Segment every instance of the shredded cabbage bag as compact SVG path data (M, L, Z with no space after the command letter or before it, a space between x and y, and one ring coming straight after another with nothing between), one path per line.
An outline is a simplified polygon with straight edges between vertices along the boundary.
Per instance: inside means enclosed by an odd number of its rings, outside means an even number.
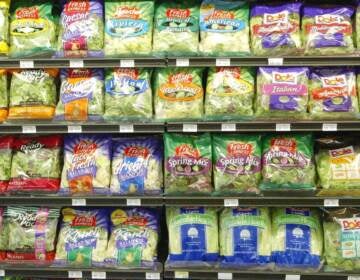
M335 119L333 120L348 118L355 118L359 112L359 107L356 86L356 76L354 70L350 68L336 68L312 68L310 76L310 95L309 110L311 118L322 119Z
M301 3L287 3L289 4L275 5L255 5L251 10L250 29L251 27L251 39L252 51L254 55L264 56L273 55L293 55L301 53L300 17Z
M103 69L62 69L60 74L61 78L60 96L56 111L55 120L76 121L101 120L104 113L104 74Z
M323 244L323 230L320 218L319 210L314 208L274 208L272 214L272 236L271 240L272 248L272 261L274 262L277 269L284 270L316 271L320 269L322 264Z
M213 170L214 184L216 192L220 194L255 194L259 193L258 185L259 185L261 178L261 137L254 135L213 135Z
M226 208L221 212L219 224L220 230L220 254L222 262L222 265L234 267L253 267L257 269L261 268L266 268L270 263L271 250L272 242L270 242L271 236L271 223L270 212L268 208L244 208L239 207L235 208Z
M163 165L163 144L161 138L148 136L149 137L127 138L120 138L114 139L112 143L113 147L112 156L112 172L110 189L113 194L128 195L151 195L160 194L163 182L162 163Z
M14 149L11 167L11 178L8 187L8 192L22 192L31 193L35 192L50 193L54 193L59 190L61 171L60 167L61 155L63 141L61 136L52 136L24 137L15 138L13 149Z
M188 266L200 264L202 262L216 262L219 256L218 233L218 220L217 211L215 208L195 207L184 207L178 208L170 207L166 209L166 217L169 236L169 248L168 265L174 265L184 263L185 261Z
M203 55L214 56L240 56L250 54L249 37L249 6L245 1L213 0L204 0L200 7L200 51Z
M155 118L163 120L180 119L200 119L203 115L203 104L204 92L202 86L202 76L203 70L200 68L165 68L163 69L157 69L155 73L155 98L154 102L155 112Z
M166 55L175 56L194 56L198 54L199 36L199 7L197 1L191 0L186 2L180 1L165 2L160 3L156 9L155 16L155 24L153 44L153 49L154 53L164 56Z
M251 69L244 67L214 67L209 69L205 99L205 117L207 118L219 120L220 119L229 119L248 118L254 115L253 104L255 93L255 80L253 71Z
M0 136L0 194L6 192L8 188L8 184L11 177L11 171L12 155L12 151L14 143L14 137L12 136ZM1 240L0 243L1 245ZM1 247L0 250L1 252Z
M154 11L154 1L114 1L105 0L105 40L104 47L105 55L109 57L128 56L146 56L151 54L152 46L153 21Z
M62 217L56 250L56 255L54 263L59 266L85 267L102 266L104 262L108 240L109 214L107 209L72 208L64 208L62 211Z
M1 0L0 3L0 55L8 55L9 49L9 16L10 0Z
M308 6L303 8L302 31L303 41L305 45L305 54L310 55L325 55L352 54L354 51L352 19L354 12L354 8L347 6L335 6L331 7L321 6Z
M307 117L307 109L309 96L308 89L308 79L309 71L307 67L293 67L289 68L279 67L259 67L257 75L257 94L255 106L256 114L258 117L265 118L287 118L303 119Z
M105 95L105 113L104 118L111 121L130 119L150 119L153 114L151 79L151 71L147 69L138 69L118 68L116 69L110 69L106 70L106 77L105 86L106 90Z
M7 70L0 69L0 123L5 121L8 116L8 107L9 103L8 84ZM1 46L1 42L0 44Z
M111 138L107 136L80 134L82 135L70 135L65 137L64 144L64 167L62 172L61 187L60 192L63 194L71 194L75 195L80 194L106 194L109 192L111 163Z
M120 267L146 267L153 266L157 258L157 246L159 238L159 220L158 213L154 210L142 208L131 208L129 209L117 209L111 212L111 231L110 238L108 243L105 262L108 265L119 268Z
M199 135L194 135L172 134L167 133L164 135L165 155L165 190L167 194L208 194L212 192L212 161L211 140L211 136L207 133Z

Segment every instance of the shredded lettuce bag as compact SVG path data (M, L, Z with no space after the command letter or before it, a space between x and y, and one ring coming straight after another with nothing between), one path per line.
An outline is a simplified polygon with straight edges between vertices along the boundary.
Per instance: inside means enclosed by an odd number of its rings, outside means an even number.
M61 186L60 193L76 195L80 194L106 194L109 192L111 162L111 138L107 136L80 134L82 135L70 135L65 137L64 144L64 165L62 173Z
M229 135L213 135L213 144L213 172L215 191L220 194L255 194L259 193L258 187L260 183L261 175L261 141L260 136L252 135Z
M104 112L104 74L103 69L62 69L60 74L61 80L60 95L58 104L56 110L55 120L74 121L102 120Z
M159 238L159 220L158 213L154 210L142 208L131 208L129 209L117 209L111 212L111 232L106 254L105 263L110 266L117 267L152 267L157 259L157 246Z
M58 74L58 70L52 69L37 69L33 70L26 70L14 71L12 75L9 98L9 119L51 119L54 117L56 105L57 97L55 78Z
M147 69L116 68L118 69L107 69L106 72L105 89L106 87L105 96L105 113L104 118L111 121L130 119L150 119L153 115L152 97L151 78L151 71Z
M348 118L355 118L359 112L359 106L356 88L356 76L354 70L350 68L336 68L314 68L311 70L309 87L310 89L310 95L309 110L311 118L320 119L335 119L333 120Z
M129 195L151 195L160 194L163 182L162 163L163 153L162 140L157 137L151 137L128 138L120 138L114 139L112 143L113 147L112 156L112 172L110 188L112 194Z
M254 55L262 56L271 55L292 55L301 53L300 17L301 3L288 3L290 4L274 5L255 5L251 10L250 29L251 27L251 39L252 51Z
M12 136L0 136L0 194L6 192L8 188L8 184L11 177L11 171L12 155L12 151L14 144L14 137Z
M0 55L8 55L9 49L9 16L10 0L1 0L0 3Z
M207 81L205 100L205 117L211 119L229 119L248 118L253 116L253 102L255 94L254 83L255 85L255 80L253 71L245 67L214 67L209 70Z
M70 208L64 208L62 211L62 217L56 250L56 254L54 264L58 266L88 267L97 266L102 266L104 262L108 240L109 214L107 209Z
M221 212L219 224L220 230L220 234L219 238L220 242L220 254L223 267L224 266L238 267L238 266L250 268L252 267L257 269L261 268L265 268L270 265L271 248L272 243L268 241L271 237L271 222L269 208L244 208L238 207L236 208L226 208Z
M212 161L211 140L211 136L207 133L200 135L191 135L171 134L167 133L164 135L165 155L165 192L168 194L208 194L212 192Z
M8 83L7 70L1 69L0 70L0 123L5 121L7 119L8 115L9 96L8 91Z
M153 21L154 11L154 1L117 1L105 0L105 38L104 49L106 57L131 56L147 56L151 54L152 46Z
M30 193L34 192L49 193L54 193L59 190L61 171L60 166L62 145L63 143L62 136L54 136L20 137L14 140L14 149L11 167L11 178L8 187L8 192L23 192Z
M352 54L354 50L352 18L354 11L353 7L345 6L324 7L320 6L308 6L303 8L302 29L302 35L305 46L305 54L310 55L327 55L348 54Z
M309 96L308 87L308 79L309 71L307 67L292 67L288 68L278 67L259 67L257 75L257 95L255 104L256 116L263 118L286 118L303 119L307 117L307 109Z
M199 47L201 54L209 56L240 56L250 54L249 37L249 6L245 1L213 0L204 0L200 7L200 43Z
M186 262L186 265L194 265L211 262L216 262L219 256L218 233L218 220L217 211L215 208L195 207L181 207L183 208L168 207L166 210L166 217L169 236L169 248L168 265L174 265Z
M83 0L62 0L65 1L61 15L60 21L59 32L57 47L57 56L64 57L85 57L89 56L92 57L103 56L104 39L103 8L103 2L99 0L93 0L89 1Z
M11 6L10 39L10 56L15 58L17 57L46 56L50 55L55 51L56 47L57 30L58 18L53 15L53 10L54 2L47 0L14 0Z
M203 115L204 106L203 105L204 91L202 87L202 76L203 70L200 68L165 68L156 70L155 75L155 97L154 101L155 113L155 118L160 120L183 119L200 119Z
M161 2L156 9L155 16L155 24L153 44L153 48L154 54L165 56L165 55L176 56L192 56L197 55L199 42L199 7L196 1L192 0L184 2L178 0L171 2Z

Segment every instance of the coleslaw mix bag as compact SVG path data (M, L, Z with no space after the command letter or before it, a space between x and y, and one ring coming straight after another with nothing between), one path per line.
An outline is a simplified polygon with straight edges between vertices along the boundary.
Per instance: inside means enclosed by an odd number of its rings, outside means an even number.
M8 55L9 49L9 12L11 0L1 0L0 3L0 55L4 56Z
M200 7L200 42L199 49L202 54L206 56L241 56L250 54L249 17L249 5L243 1L204 0Z
M9 96L8 87L8 83L7 70L3 69L0 69L0 123L5 121L6 120L8 116ZM0 20L1 22L1 18Z
M11 178L11 174L12 152L15 138L12 136L0 136L0 194L1 194L7 191L10 178Z

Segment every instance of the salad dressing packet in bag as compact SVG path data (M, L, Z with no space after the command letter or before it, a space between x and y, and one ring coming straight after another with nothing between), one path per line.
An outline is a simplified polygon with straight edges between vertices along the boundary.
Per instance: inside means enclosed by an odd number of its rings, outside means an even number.
M11 174L12 152L15 138L12 136L1 136L0 139L0 194L1 194L7 191L9 182L11 175Z
M1 0L0 3L0 55L4 56L8 55L9 49L9 12L10 4L11 0Z

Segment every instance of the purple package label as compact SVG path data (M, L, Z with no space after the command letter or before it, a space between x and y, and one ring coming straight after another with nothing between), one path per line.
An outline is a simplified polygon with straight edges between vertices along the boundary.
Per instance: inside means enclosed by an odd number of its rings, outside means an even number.
M176 176L196 176L208 173L211 168L211 160L208 158L196 158L177 156L173 156L175 157L169 157L166 161L166 168L168 172Z
M323 101L323 105L324 109L322 110L325 112L350 112L352 108L352 101L350 96L339 96L341 97L337 97L326 99L327 100Z
M294 43L289 34L279 34L281 35L275 34L276 35L270 34L271 35L263 36L262 39L261 38L262 48L266 49L270 49L278 47L292 46L295 44Z
M350 18L352 17L354 13L354 9L351 7L344 7L344 6L329 8L325 8L313 6L308 6L303 8L303 16L306 17L313 17L327 15L343 16L344 17Z
M34 246L35 252L35 256L37 260L45 260L46 258L46 226L48 218L49 213L49 209L47 208L40 208L37 214L37 218L35 222L35 242Z
M298 108L298 99L296 96L284 95L271 95L270 98L269 104L270 110L292 111L296 111Z
M286 149L280 148L276 148L278 149L272 149L264 154L262 160L262 165L264 166L266 165L275 166L279 168L299 168L303 169L307 166L309 161L302 153L296 152L291 152Z
M251 156L225 157L220 157L216 163L216 169L227 174L238 175L248 175L260 172L261 168L261 161L260 157L249 155Z
M344 34L340 33L332 34L328 35L328 34L325 35L318 33L310 43L312 48L316 48L335 47L346 47L347 45L345 41Z
M264 16L264 14L280 14L285 12L289 13L293 13L300 14L300 9L302 5L301 3L289 3L291 4L275 5L255 5L251 10L251 17L260 16Z
M123 249L135 247L146 247L148 240L146 237L142 236L135 237L133 236L129 236L130 238L125 240L124 238L127 236L121 236L122 239L120 239L116 240L116 248L119 249Z
M82 233L78 230L71 238L71 239L66 241L65 244L65 249L67 252L75 250L79 248L96 248L97 240L96 233L94 232L86 233ZM81 236L85 234L88 236Z

